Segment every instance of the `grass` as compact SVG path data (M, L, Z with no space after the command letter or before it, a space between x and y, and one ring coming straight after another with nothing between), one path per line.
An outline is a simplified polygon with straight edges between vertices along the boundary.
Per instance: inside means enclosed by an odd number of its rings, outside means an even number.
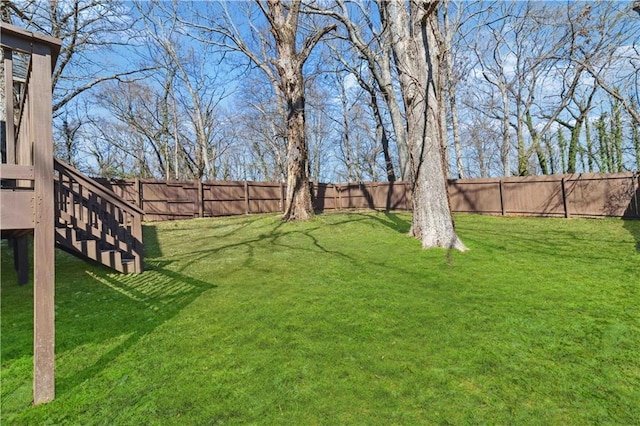
M58 252L56 263L56 401L31 407L32 365L32 286L17 286L6 246L2 247L1 424L364 424L639 424L640 416L640 221L546 219L457 216L458 233L471 250L465 253L420 249L420 243L406 236L410 219L408 214L354 213L322 215L307 223L282 224L275 215L204 219L145 225L146 273L136 276L122 276Z

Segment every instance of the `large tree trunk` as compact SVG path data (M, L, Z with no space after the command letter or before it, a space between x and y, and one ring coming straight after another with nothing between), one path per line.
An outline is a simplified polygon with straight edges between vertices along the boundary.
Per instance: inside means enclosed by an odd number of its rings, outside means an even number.
M467 250L456 234L449 204L443 160L442 143L444 136L440 116L442 88L438 81L439 71L439 54L436 40L436 31L439 31L436 10L437 1L426 1L410 0L410 15L403 1L380 2L383 22L389 25L394 37L392 42L406 113L413 196L413 219L410 234L421 240L423 248L439 247Z
M270 30L274 38L277 52L277 58L275 62L279 77L279 85L287 104L287 185L283 221L305 220L313 216L313 209L310 191L308 146L305 133L305 105L304 80L302 68L312 49L326 33L335 29L336 25L331 25L315 32L305 39L301 50L297 51L296 44L298 33L298 22L301 0L290 1L285 7L282 0L268 0L266 9L262 3L258 3L270 24Z
M305 103L304 84L301 66L287 72L284 88L289 113L287 122L288 126L287 175L287 185L285 205L283 219L288 221L299 220L306 220L313 216L313 210L310 190L309 169L309 159L308 146L305 133L305 112L304 107Z

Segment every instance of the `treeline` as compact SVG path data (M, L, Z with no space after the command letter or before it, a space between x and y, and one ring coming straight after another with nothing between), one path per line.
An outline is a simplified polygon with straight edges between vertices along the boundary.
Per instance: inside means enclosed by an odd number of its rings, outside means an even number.
M3 2L3 20L61 38L65 44L54 73L56 155L82 170L105 177L150 177L170 179L285 181L287 174L287 105L279 87L276 64L270 58L276 47L260 2L112 1L78 0L65 2L27 1ZM640 169L640 40L640 17L632 2L614 1L591 2L447 1L438 4L441 99L441 120L448 138L442 147L450 178L585 172L620 172ZM306 133L311 181L349 182L398 180L409 177L406 115L390 35L381 24L379 2L334 0L326 2L307 1L300 6L299 38L335 25L310 54L303 69L306 92Z

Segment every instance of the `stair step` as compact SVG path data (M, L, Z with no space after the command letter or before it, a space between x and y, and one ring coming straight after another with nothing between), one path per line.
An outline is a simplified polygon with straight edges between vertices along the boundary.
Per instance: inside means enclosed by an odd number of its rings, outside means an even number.
M122 268L123 270L119 272L121 272L127 274L133 273L137 273L135 265L135 259L131 259L127 258L126 259L122 259Z
M142 242L141 227L142 213L139 209L124 202L116 195L109 192L71 167L56 160L53 165L58 174L58 178L55 182L56 206L55 237L56 245L68 252L97 262L123 273L142 273L142 255L141 250Z
M98 241L94 239L88 239L80 237L77 231L72 228L66 227L64 228L57 228L56 232L59 237L58 242L63 244L78 251L85 256L95 260L97 259L98 247Z
M99 252L99 261L103 264L117 270L121 272L122 266L122 258L120 252L115 250L104 250Z

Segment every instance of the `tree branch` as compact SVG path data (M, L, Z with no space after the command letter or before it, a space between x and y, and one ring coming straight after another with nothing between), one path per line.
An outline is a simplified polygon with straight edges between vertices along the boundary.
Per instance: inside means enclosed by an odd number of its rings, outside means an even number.
M312 36L305 39L304 44L302 49L299 53L299 57L303 63L304 63L310 54L312 50L322 37L337 28L337 24L333 24L319 30Z
M132 71L115 74L98 78L89 83L77 88L60 100L56 102L53 106L53 112L55 113L59 110L76 96L92 88L100 83L107 81L115 80L123 82L123 77L135 74L154 70L159 67L148 67L138 70ZM125 81L133 81L137 79L129 79Z

